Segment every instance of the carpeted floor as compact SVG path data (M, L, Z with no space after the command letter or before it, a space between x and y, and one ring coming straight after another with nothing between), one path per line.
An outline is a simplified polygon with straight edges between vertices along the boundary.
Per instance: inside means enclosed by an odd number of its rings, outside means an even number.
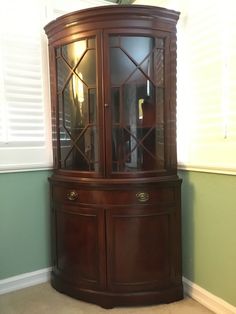
M166 305L147 306L143 307L115 308L107 310L95 305L90 304L80 301L74 299L59 293L51 287L49 283L47 283L27 288L3 295L0 295L0 313L3 314L122 314L196 314L211 314L213 313L195 301L189 298L185 298L184 300Z

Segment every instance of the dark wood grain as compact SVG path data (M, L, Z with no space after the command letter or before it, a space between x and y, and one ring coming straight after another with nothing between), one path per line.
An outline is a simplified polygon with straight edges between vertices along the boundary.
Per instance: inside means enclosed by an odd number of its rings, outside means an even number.
M132 5L134 6L109 6L93 8L75 12L63 16L48 24L45 28L49 41L50 74L53 138L54 172L50 179L52 216L52 249L53 261L52 284L57 290L79 299L98 304L105 308L117 306L144 305L148 304L167 303L183 298L181 263L181 181L177 176L176 159L176 24L179 16L178 12L157 7ZM138 172L119 171L115 172L112 167L112 129L111 90L109 56L109 36L113 35L144 36L164 39L164 111L163 115L164 131L164 161L159 168L151 169L152 161L150 154L155 154L155 135L143 140L145 148L143 168ZM96 86L97 122L99 133L99 165L96 171L83 171L72 169L62 169L60 151L60 123L57 85L58 77L55 48L93 36L96 40ZM152 104L145 108L145 127L151 128L154 123L156 110L152 115ZM140 193L145 197L138 197Z

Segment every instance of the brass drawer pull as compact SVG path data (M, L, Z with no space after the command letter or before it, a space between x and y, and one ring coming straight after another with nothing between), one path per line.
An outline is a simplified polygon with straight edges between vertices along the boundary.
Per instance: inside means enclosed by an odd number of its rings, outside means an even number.
M149 193L145 192L138 192L136 195L136 196L138 200L138 201L143 202L145 202L149 200Z
M77 199L78 197L78 193L75 191L71 191L67 193L67 199L71 201L73 201Z

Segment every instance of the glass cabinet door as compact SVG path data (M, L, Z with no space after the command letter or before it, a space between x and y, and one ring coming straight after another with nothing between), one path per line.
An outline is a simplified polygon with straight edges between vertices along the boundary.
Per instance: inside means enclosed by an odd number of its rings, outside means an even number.
M127 36L109 35L110 76L110 84L111 113L112 151L111 155L112 161L111 171L114 173L122 172L159 171L165 169L165 146L164 121L165 116L164 112L165 90L165 39L146 36Z
M58 107L59 142L59 150L60 160L59 164L61 169L85 171L94 172L98 172L99 164L99 132L97 114L97 83L96 44L96 37L90 37L58 47L56 50L57 89L57 93L59 108Z

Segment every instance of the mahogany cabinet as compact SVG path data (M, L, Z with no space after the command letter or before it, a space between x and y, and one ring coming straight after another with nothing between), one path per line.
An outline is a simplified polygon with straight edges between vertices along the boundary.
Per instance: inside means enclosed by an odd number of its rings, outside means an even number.
M100 7L78 11L63 16L49 23L45 28L49 42L50 72L54 166L54 173L50 179L52 211L52 236L53 258L52 284L57 290L80 299L98 304L107 308L120 305L136 305L151 304L175 301L182 298L181 249L181 221L180 194L181 180L177 177L176 160L176 24L179 16L178 12L151 6L126 5Z

